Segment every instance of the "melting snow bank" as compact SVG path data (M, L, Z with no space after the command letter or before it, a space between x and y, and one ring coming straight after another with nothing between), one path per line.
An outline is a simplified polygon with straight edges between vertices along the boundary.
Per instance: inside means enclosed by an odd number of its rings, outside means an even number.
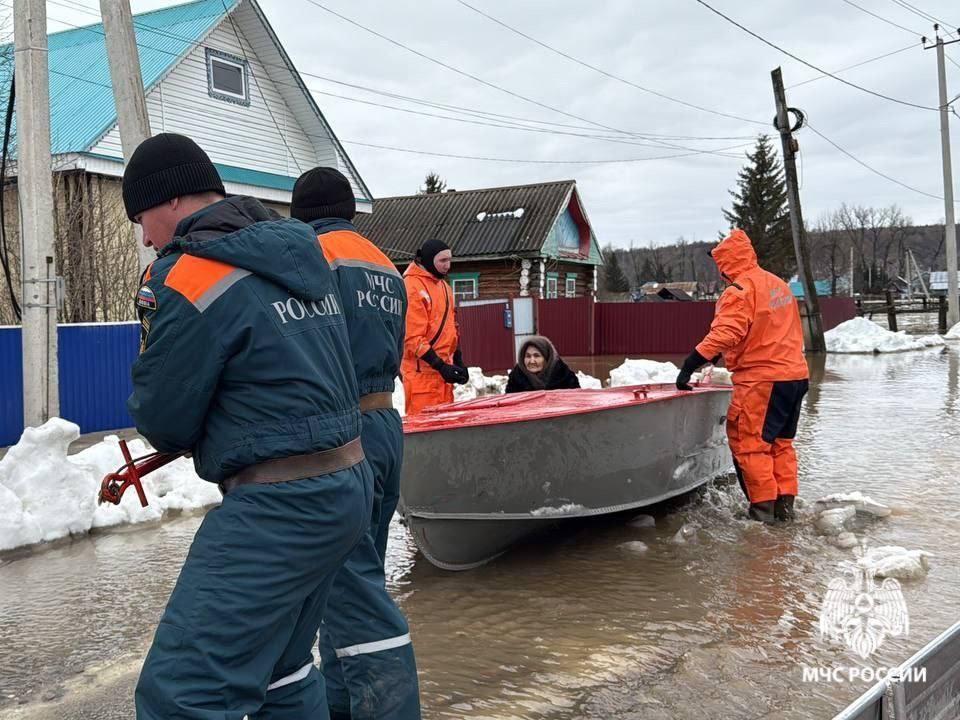
M937 335L927 336L908 336L904 331L892 332L863 317L858 317L842 323L825 334L826 351L836 353L886 353L913 350L920 350L931 347L943 346L945 342L943 338Z
M581 388L588 389L602 389L602 383L599 379L579 371L578 370L577 375Z
M960 341L960 323L959 323L950 329L944 337L947 340L956 341Z
M67 456L67 449L80 435L79 426L55 417L39 428L28 428L15 446L11 447L0 463L0 551L85 533L93 528L160 519L168 511L194 509L217 503L222 499L216 486L199 478L195 473L191 461L181 458L147 476L142 482L150 505L142 509L133 491L128 492L120 506L96 504L96 496L103 476L124 463L116 436L109 436L102 442L72 456ZM134 458L153 451L143 440L132 440L129 445Z
M617 387L650 384L674 384L680 369L674 364L670 362L661 362L644 359L628 359L622 364L610 372L611 387ZM708 382L715 384L731 384L732 375L726 368L708 367L708 369L694 374L692 380Z
M469 381L464 385L454 385L454 401L461 401L473 399L480 396L500 394L504 393L509 378L503 375L485 376L481 368L477 367L469 367Z
M858 558L858 564L862 567L869 568L877 578L895 578L901 580L913 580L925 577L929 569L929 554L920 550L910 550L897 546L883 546L867 550L862 557Z
M830 509L848 507L852 507L856 513L866 514L876 517L886 517L890 515L892 510L858 491L849 493L832 494L816 500L816 504L823 509Z

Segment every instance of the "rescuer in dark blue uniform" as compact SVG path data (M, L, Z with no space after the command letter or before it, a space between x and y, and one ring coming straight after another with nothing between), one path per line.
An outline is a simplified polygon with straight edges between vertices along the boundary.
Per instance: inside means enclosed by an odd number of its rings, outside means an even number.
M197 533L146 658L136 690L137 718L150 720L233 718L292 720L326 717L325 686L313 662L312 647L334 579L361 539L366 539L373 499L373 475L361 449L359 399L343 307L334 277L317 248L314 230L297 220L278 219L251 197L226 197L222 183L207 155L189 138L163 133L139 145L123 177L123 198L129 218L143 227L145 244L159 251L136 298L144 330L141 356L133 366L133 392L127 405L139 431L161 452L191 452L198 475L224 491L223 503L207 514Z
M351 344L362 413L362 444L374 473L376 489L368 543L360 543L334 581L321 633L320 648L332 720L386 719L414 720L420 717L417 671L407 623L385 588L384 563L390 521L398 503L404 432L400 416L391 403L402 355L407 298L403 281L392 262L367 239L358 234L352 223L356 208L353 191L347 178L334 168L317 167L301 175L294 187L290 215L311 225L339 286Z

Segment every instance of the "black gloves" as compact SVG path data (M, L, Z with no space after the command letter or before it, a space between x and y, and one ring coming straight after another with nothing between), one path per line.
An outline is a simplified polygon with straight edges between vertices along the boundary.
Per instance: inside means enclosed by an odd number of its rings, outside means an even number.
M462 353L459 346L458 346L453 356L453 364L458 367L462 368L466 370L467 367L462 358Z
M429 349L420 359L424 361L440 374L444 381L450 384L466 384L470 378L466 368L455 365L448 364L443 362L433 349Z
M676 380L676 386L678 390L689 391L693 389L690 383L692 374L703 365L709 361L695 349L685 360Z

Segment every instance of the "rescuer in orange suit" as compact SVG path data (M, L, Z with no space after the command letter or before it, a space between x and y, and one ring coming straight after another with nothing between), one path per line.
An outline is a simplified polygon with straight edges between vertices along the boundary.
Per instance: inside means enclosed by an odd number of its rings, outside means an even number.
M425 242L417 252L415 260L403 274L408 300L404 353L401 369L405 395L405 411L407 415L419 414L426 407L453 402L453 384L465 384L468 380L468 373L460 355L458 331L456 326L453 294L445 279L450 269L452 254L450 248L440 240L432 239Z
M677 388L690 391L690 376L702 365L722 354L727 367L733 374L734 391L727 417L727 434L740 484L750 503L748 516L764 522L794 519L793 504L798 491L797 459L793 444L803 398L808 389L809 372L804 355L802 326L797 303L786 282L760 267L752 243L744 231L735 229L712 250L711 254L725 280L730 283L720 298L709 333L685 361L677 380Z

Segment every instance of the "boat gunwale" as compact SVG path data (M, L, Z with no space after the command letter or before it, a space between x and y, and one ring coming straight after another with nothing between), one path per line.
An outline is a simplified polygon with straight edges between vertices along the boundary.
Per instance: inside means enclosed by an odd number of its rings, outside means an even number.
M535 416L510 418L476 418L463 422L451 422L425 427L412 426L408 424L408 417L404 417L403 432L408 435L499 425L505 425L566 417L648 405L687 396L694 396L719 392L732 392L732 385L711 384L707 385L694 384L692 391L682 391L667 383L624 386L612 388L546 391L542 390L512 394L513 397L528 394L542 397L548 392L574 393L584 391L591 393L614 391L631 391L636 395L607 405L572 409L552 410L544 408ZM496 399L510 396L502 395L483 396L469 400L427 408L423 414L411 417L435 419L442 413L475 410L497 410L502 406L495 404ZM659 392L665 393L652 397L646 395L639 397L638 392ZM491 403L477 408L468 404L483 401Z

